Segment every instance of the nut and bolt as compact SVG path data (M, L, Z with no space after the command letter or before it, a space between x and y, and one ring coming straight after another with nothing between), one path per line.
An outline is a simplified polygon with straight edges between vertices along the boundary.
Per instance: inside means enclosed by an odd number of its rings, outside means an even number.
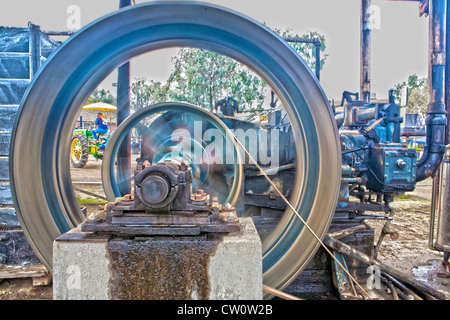
M396 163L396 164L399 169L401 169L405 168L406 164L406 162L402 159L398 159Z
M98 218L96 213L91 213L90 215L89 213L88 220L90 221L94 221L98 220Z
M226 219L228 221L232 221L236 219L236 217L233 211L230 211L227 216Z
M229 203L228 203L220 207L221 215L221 219L229 222L234 221L237 219L237 215L234 207Z
M191 199L197 201L206 201L208 197L208 194L203 191L205 190L199 189L192 195Z

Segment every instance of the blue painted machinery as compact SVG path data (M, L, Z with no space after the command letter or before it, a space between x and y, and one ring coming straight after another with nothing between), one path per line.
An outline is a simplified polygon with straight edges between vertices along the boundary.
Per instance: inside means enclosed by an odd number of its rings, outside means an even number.
M349 98L349 94L344 92L344 111L336 114L337 122L340 128L340 137L341 141L343 165L348 167L343 170L343 183L341 188L349 188L351 183L358 183L365 186L367 190L376 193L382 193L386 199L393 199L392 195L414 190L416 182L416 169L417 163L415 150L407 148L407 145L401 142L401 130L400 125L403 120L400 116L400 106L394 102L391 90L389 103L368 104L363 101ZM338 205L345 206L348 198L343 201ZM350 191L340 191L348 196Z

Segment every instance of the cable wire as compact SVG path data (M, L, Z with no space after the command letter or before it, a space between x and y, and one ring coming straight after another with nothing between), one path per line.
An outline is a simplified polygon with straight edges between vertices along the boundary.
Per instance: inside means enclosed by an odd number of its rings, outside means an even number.
M285 197L282 193L272 181L265 172L259 165L257 162L233 133L229 129L230 135L242 149L249 157L249 158L255 165L262 174L267 180L272 187L279 195L282 199L296 215L301 221L304 225L311 233L325 250L336 262L344 271L349 277L361 290L368 298L370 301L371 297L363 288L354 278L342 264L338 261L327 247L306 222L292 205Z

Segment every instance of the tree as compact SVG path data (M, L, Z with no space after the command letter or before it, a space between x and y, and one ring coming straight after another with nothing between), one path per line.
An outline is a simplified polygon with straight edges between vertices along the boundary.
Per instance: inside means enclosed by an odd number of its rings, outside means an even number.
M316 39L320 41L321 45L321 50L320 69L322 70L324 66L328 54L324 54L326 47L326 40L324 36L319 33L315 31L308 31L304 34L300 35L293 33L292 29L289 28L285 30L274 28L272 29L279 35L284 38L295 38L312 39ZM288 42L299 54L306 62L313 72L315 72L316 57L315 54L315 46L310 43Z
M168 80L169 89L169 98L178 101L189 102L213 111L215 103L222 98L229 96L237 100L240 107L243 108L250 107L254 104L261 105L265 99L264 92L266 85L260 78L246 67L233 59L217 53L202 49L182 48L173 60L174 64L174 68Z
M130 102L132 110L136 111L145 107L152 104L168 101L168 86L160 82L156 82L152 80L147 80L144 76L143 78L139 78L131 84L131 97Z
M429 101L428 84L428 78L419 78L416 74L412 74L414 75L409 76L407 81L405 81L394 86L394 94L398 102L401 98L401 93L402 87L407 86L409 89L408 103L406 107L406 113L417 113L425 115L427 111L427 106Z
M261 109L265 99L267 85L259 76L237 61L223 55L203 49L181 48L177 56L172 59L174 67L166 83L148 81L144 78L138 79L132 86L132 108L136 110L141 108L148 104L165 101L174 101L187 102L213 111L216 101L228 97L235 99L238 103L240 110L248 110ZM315 54L314 45L302 43L290 43L293 47L302 56L314 72L315 66ZM299 37L310 39L319 39L321 43L321 50L324 51L326 47L324 37L318 33L309 31ZM284 30L274 29L281 37L298 37L298 34L293 34L291 29ZM322 55L320 67L323 68L327 55Z
M116 99L111 93L109 90L101 89L95 89L89 98L88 97L87 103L90 104L100 102L104 102L109 104L116 105L117 104Z

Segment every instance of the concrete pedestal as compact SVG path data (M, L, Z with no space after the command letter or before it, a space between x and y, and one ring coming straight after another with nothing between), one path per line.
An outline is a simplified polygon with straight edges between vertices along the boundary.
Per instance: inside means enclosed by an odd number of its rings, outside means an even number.
M69 299L98 300L121 299L135 300L142 299L163 300L182 299L237 300L241 299L252 300L262 299L262 255L260 238L250 218L240 218L241 231L222 236L214 235L199 237L153 237L133 239L133 240L92 235L75 229L57 238L54 243L53 254L53 291L54 299Z

